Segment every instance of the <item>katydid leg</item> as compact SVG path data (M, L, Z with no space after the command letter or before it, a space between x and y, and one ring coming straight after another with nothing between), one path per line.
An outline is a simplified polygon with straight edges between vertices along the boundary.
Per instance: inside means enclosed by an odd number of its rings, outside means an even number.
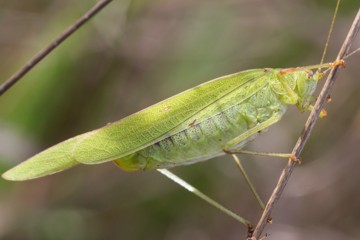
M290 153L283 153L265 152L258 152L245 150L239 149L235 149L227 152L229 154L245 154L250 155L265 156L281 158L286 158L288 159L293 157L294 156Z
M166 169L157 169L158 173L159 172L168 178L194 194L200 198L208 203L234 219L243 224L249 228L249 226L252 226L249 220L246 219L238 215L230 210L226 208L222 205L206 195L185 181L173 173Z
M293 154L289 153L283 153L265 152L260 152L250 151L238 149L233 149L235 150L227 151L226 152L226 153L231 154L244 154L251 155L264 156L280 158L284 158L292 160L298 163L301 163L300 159L297 159Z
M231 154L232 158L233 157L236 164L243 176L245 180L253 194L257 201L262 211L263 209L264 211L265 206L259 195L256 190L244 168L240 160L235 154Z

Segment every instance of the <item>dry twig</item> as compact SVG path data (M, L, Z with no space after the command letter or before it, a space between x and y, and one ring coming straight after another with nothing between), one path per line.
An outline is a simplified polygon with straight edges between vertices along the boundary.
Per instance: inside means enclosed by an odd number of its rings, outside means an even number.
M83 25L91 18L101 10L108 4L113 0L101 0L95 5L87 12L74 23L70 26L55 39L47 46L36 54L33 58L28 61L25 66L24 66L0 86L0 96L6 92L9 89L27 73L58 46L71 35Z
M303 150L305 144L308 139L317 120L320 112L323 107L327 97L335 82L339 67L334 67L330 72L328 77L314 106L314 109L312 110L303 130L298 140L293 149L292 154L298 159L302 150ZM277 184L271 195L259 221L254 231L253 235L253 239L259 239L263 231L270 216L271 212L277 201L280 197L290 177L293 170L296 165L296 162L290 159L287 164L283 170L281 174ZM337 56L337 60L343 59L348 53L351 45L360 27L360 8L355 18L346 38Z

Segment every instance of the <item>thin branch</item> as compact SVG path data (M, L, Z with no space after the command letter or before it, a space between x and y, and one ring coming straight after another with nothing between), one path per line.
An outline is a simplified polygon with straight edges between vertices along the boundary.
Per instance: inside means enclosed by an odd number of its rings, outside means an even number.
M331 70L327 79L318 98L301 134L298 140L293 149L292 154L297 158L299 158L300 154L303 149L305 144L308 139L317 120L320 112L323 107L327 97L335 82L339 67L337 66ZM276 186L272 194L269 199L264 211L254 231L253 235L253 239L259 239L263 231L270 216L272 210L274 206L280 197L290 177L293 170L296 165L296 162L290 159L287 164L283 170ZM337 60L343 59L344 57L349 51L351 44L355 37L360 27L360 8L357 14L345 40L341 48L337 57Z
M108 4L113 0L101 0L95 5L87 12L74 23L70 26L56 38L47 46L39 52L31 59L18 71L13 75L5 82L0 86L0 96L2 95L18 81L28 72L40 62L44 58L50 53L65 40L83 25L91 18L101 10Z

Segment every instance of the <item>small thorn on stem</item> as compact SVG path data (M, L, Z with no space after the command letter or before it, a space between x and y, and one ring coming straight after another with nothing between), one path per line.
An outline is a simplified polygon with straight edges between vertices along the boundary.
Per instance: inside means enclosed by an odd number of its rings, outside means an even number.
M253 240L254 238L253 237L253 233L255 229L250 223L248 226L248 229L247 240Z
M300 165L301 164L301 160L294 155L291 155L289 158L289 160L296 162L295 163Z
M327 111L324 109L322 109L319 115L320 118L323 118L327 117Z
M330 103L332 100L332 99L330 95L328 95L326 99L326 103Z

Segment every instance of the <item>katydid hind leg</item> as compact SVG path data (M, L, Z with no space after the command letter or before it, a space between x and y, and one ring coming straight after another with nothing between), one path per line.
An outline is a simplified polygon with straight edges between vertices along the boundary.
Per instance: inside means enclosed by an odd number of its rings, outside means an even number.
M299 164L301 163L301 160L295 156L291 153L282 153L266 152L262 152L250 151L239 149L233 149L235 150L228 151L225 153L232 154L242 154L253 155L270 157L283 158L294 161L295 162Z
M252 226L249 220L246 219L238 215L225 207L194 187L184 180L173 173L166 169L157 169L158 173L159 172L171 180L195 195L198 197L224 213L229 216L248 227Z
M235 149L233 150L227 151L228 154L244 154L249 155L264 156L280 158L286 158L288 159L293 157L293 154L289 153L283 153L267 152L263 152L251 151L239 149Z
M234 159L235 162L246 182L251 191L258 203L261 210L264 210L265 206L259 195L249 177L243 165L242 165L241 161L235 154L231 154L231 155Z

